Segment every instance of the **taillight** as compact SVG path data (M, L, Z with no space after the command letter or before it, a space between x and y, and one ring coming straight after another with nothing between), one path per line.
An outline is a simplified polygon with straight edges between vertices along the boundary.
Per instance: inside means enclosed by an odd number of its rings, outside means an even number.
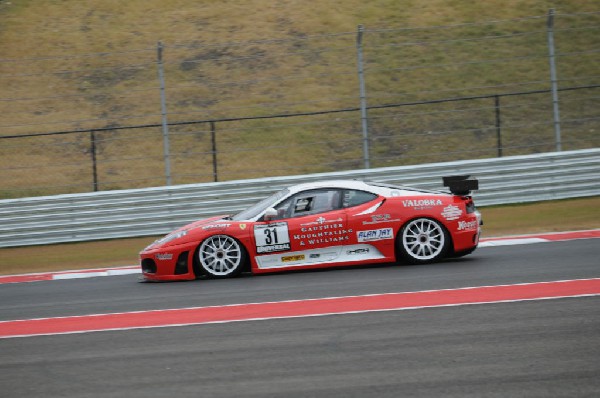
M474 213L476 210L476 208L474 203L470 198L469 200L466 204L466 213L469 214Z

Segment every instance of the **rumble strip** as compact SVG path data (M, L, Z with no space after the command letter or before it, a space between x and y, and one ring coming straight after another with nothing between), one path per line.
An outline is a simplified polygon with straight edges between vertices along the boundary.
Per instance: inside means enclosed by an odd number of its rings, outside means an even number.
M410 310L426 308L526 301L582 297L600 296L600 278L571 280L491 286L467 287L463 288L365 295L359 296L333 297L275 302L253 303L206 307L200 307L88 315L64 317L12 320L0 322L0 338L9 338L94 332L182 326L289 318L309 317L389 311Z

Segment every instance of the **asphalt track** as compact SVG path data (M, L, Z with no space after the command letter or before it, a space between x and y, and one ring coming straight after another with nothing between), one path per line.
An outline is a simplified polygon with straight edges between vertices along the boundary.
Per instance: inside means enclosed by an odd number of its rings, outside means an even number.
M0 339L0 397L123 397L314 396L363 397L367 396L546 397L551 396L600 397L600 296L486 304L227 323ZM240 304L503 285L594 278L600 278L600 242L597 238L573 241L484 248L465 258L424 266L383 266L241 277L236 279L170 283L139 283L134 275L0 285L0 321Z

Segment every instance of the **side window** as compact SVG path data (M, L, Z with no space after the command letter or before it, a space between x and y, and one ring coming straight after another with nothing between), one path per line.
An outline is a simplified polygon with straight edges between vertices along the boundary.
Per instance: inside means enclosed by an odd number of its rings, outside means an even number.
M321 213L342 208L340 190L336 189L319 189L300 193L295 195L276 206L278 213L278 218L289 218Z
M312 211L315 205L316 201L316 197L314 196L310 196L312 197L302 197L297 199L294 204L294 209L293 209L295 214L311 211Z
M356 190L345 190L343 196L343 208L351 207L363 204L373 200L379 197L375 194L368 192Z

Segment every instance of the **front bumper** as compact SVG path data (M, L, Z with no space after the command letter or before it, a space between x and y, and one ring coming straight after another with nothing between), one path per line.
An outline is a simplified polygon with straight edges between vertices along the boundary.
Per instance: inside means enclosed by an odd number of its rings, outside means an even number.
M154 281L192 280L197 278L193 268L193 259L195 251L195 244L186 244L164 247L150 248L140 253L140 264L144 279Z

